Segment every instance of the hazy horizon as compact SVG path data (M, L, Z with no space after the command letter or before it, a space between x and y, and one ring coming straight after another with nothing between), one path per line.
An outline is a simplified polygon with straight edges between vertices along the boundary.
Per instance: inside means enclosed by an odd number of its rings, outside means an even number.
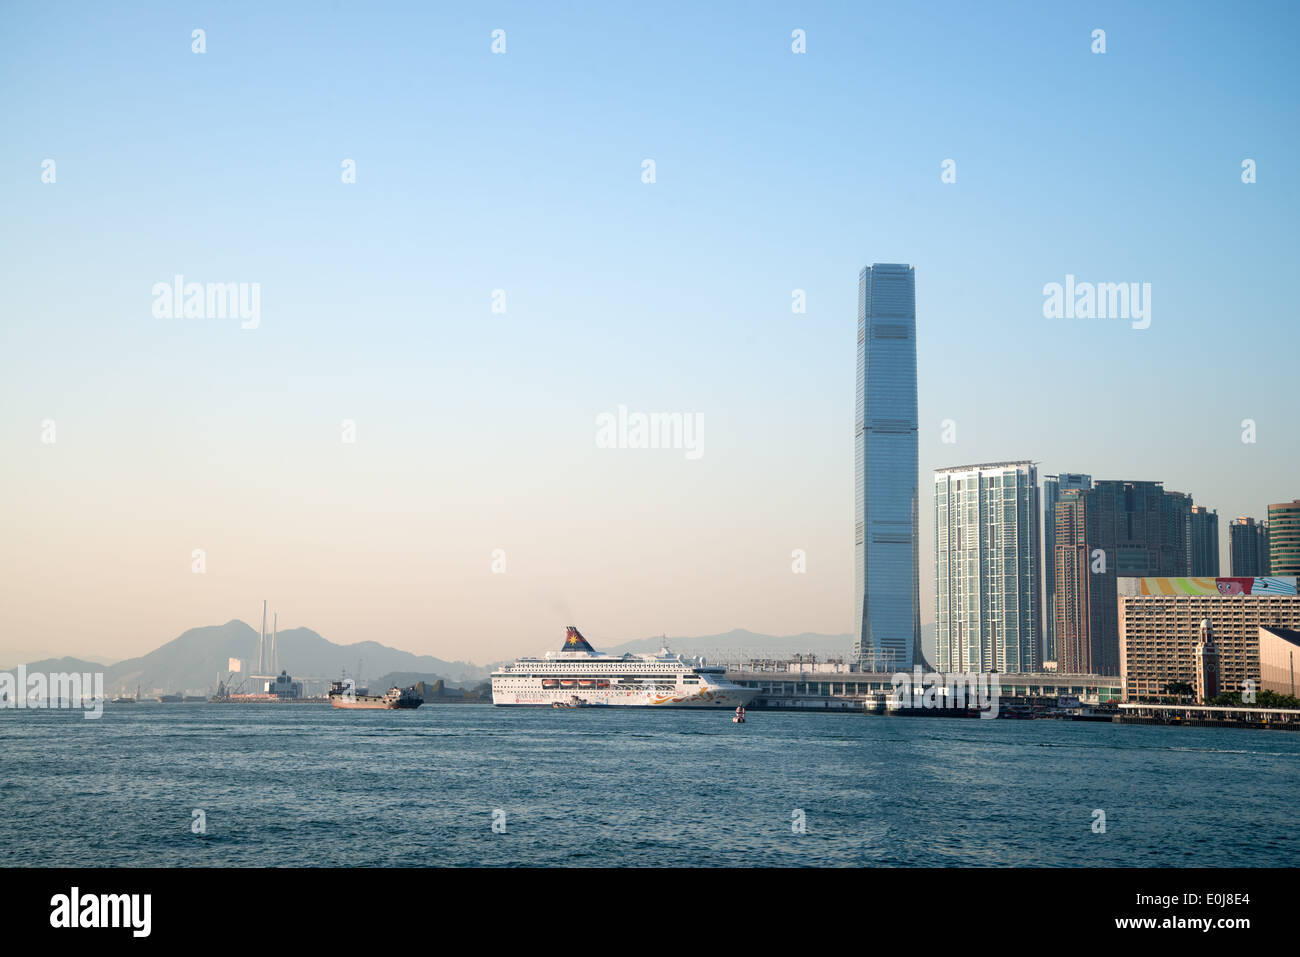
M815 647L808 644L808 639L822 639L843 643L851 641L852 634L805 633L782 635L767 635L738 627L721 633L706 635L678 635L604 636L592 639L597 651L605 652L662 638L674 652L682 649L678 646L684 642L694 646L703 641L729 637L740 631L760 640L760 647L784 640L802 642L802 647L791 647L792 651L818 652L829 651L847 652L841 649ZM237 616L222 622L211 622L193 626L181 633L167 637L145 651L146 655L193 631L222 628L237 623L250 629L254 636L244 660L251 661L257 657L256 640L261 620L250 621ZM0 670L10 670L19 664L30 664L39 660L80 657L46 649L0 665ZM325 634L307 623L280 626L277 633L282 636L295 631L306 631L341 647L348 647L357 643L334 642ZM540 654L558 649L564 632L562 628L557 630L559 638L539 642L520 654ZM448 658L434 654L442 660L484 667L509 659ZM142 655L131 655L123 658L83 657L87 661L109 667ZM411 651L379 636L361 640L373 641L397 651ZM713 652L744 650L743 644L714 647ZM291 660L283 659L278 666L292 670L296 667ZM268 616L267 635L269 642L272 632L271 620ZM431 654L427 652L411 652L417 654ZM932 630L933 624L923 627Z
M858 270L873 263L911 263L917 272L921 621L934 621L932 468L1014 459L1101 479L1158 480L1218 512L1224 575L1229 521L1300 496L1300 449L1293 418L1296 220L1295 5L1061 8L1022 5L1012 13L927 2L903 9L657 6L655 14L580 6L557 13L512 4L470 13L409 7L281 11L248 5L62 10L11 4L0 15L0 89L9 139L0 159L5 346L0 356L0 659L139 656L195 626L253 617L267 597L287 628L302 621L336 644L373 640L442 659L489 662L537 650L574 623L598 646L650 635L851 633L853 618L854 369ZM1122 319L1045 318L1044 285L1066 281L1151 284L1149 329ZM258 320L159 317L154 286L184 282L260 284ZM698 448L602 448L599 423L621 411L699 416ZM806 31L806 54L791 51L793 30ZM506 30L506 52L492 53L494 29ZM1096 28L1106 30L1106 53L1091 52Z

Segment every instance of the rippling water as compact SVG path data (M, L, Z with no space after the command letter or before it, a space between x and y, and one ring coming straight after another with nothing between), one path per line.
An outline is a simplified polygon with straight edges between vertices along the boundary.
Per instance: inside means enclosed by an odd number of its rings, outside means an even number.
M752 712L746 725L733 725L727 712L624 710L506 710L483 706L426 706L414 712L344 712L321 706L109 705L100 720L85 720L78 711L0 711L0 842L11 865L819 865L1293 865L1300 853L1294 810L1300 787L1300 735L1267 731L1126 726L1045 721L991 721ZM192 809L205 811L207 833L191 834ZM1093 833L1094 808L1106 812L1106 833ZM505 833L492 832L495 809L505 812ZM791 829L796 808L804 812L806 834Z

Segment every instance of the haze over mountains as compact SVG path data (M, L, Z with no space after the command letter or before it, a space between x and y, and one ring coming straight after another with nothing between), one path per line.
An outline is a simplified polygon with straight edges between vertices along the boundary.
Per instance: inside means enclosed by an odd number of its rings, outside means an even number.
M240 658L250 667L257 654L258 630L240 620L232 620L224 624L191 629L148 654L107 665L71 657L49 658L27 663L28 672L105 672L105 690L114 694L140 687L145 694L157 690L181 692L211 689L228 674L228 659ZM307 627L281 630L276 639L279 666L295 677L337 678L345 673L363 678L390 674L415 675L430 681L440 677L450 685L472 685L486 679L497 663L476 664L463 661L448 661L429 655L418 655L371 641L342 645L334 644ZM672 651L690 655L704 655L716 661L758 657L786 657L797 653L847 657L852 647L852 636L809 633L787 636L770 636L738 628L725 633L694 637L668 637L665 642ZM596 650L613 654L657 652L666 640L662 637L648 637L606 647L595 641ZM561 648L561 636L552 645L527 650L530 655ZM925 645L931 645L933 625L923 626Z
M821 657L847 657L851 654L854 635L848 634L801 633L797 635L775 636L757 633L744 629L734 629L726 633L696 637L667 637L667 644L671 651L692 655L703 655L718 660L736 660L753 657L769 657L784 658L794 654L815 654ZM658 651L665 641L661 636L630 641L608 648L597 646L597 650L616 654L629 653L648 653ZM929 656L933 655L935 625L931 623L921 625L923 650Z
M725 633L695 637L651 637L629 641L607 648L596 646L597 650L614 654L658 652L665 643L671 651L691 655L704 655L711 658L772 657L783 657L790 654L848 655L851 650L853 636L810 633L788 636L772 636L737 628Z
M148 654L106 666L75 658L57 658L28 663L28 671L104 671L105 691L132 690L138 686L146 693L155 689L174 691L209 689L228 674L229 657L256 661L259 632L241 620L233 620L222 625L193 628ZM276 640L278 664L295 676L338 677L345 673L355 675L360 664L366 675L379 675L388 672L411 672L436 675L452 683L474 682L486 676L490 669L460 661L450 662L431 656L413 654L369 641L346 645L333 644L309 628L296 628L279 631Z

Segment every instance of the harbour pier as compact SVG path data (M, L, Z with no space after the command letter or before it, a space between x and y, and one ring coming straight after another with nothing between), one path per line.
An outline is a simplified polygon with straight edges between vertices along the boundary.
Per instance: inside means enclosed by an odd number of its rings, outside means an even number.
M837 712L882 712L894 686L894 672L858 671L856 666L840 661L752 659L727 666L727 676L731 681L760 691L750 707L756 710L779 710ZM1114 676L1031 673L999 675L1000 700L1004 705L1045 700L1077 699L1078 705L1094 705L1119 700L1121 692L1120 677Z

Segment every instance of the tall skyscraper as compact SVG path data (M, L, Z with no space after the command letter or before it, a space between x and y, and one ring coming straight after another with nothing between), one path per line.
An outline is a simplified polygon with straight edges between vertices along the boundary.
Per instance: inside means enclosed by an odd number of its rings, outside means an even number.
M1269 556L1269 566L1265 574L1288 576L1300 576L1300 498L1288 503L1270 504L1268 510L1267 548Z
M857 339L855 505L855 656L865 670L896 671L924 663L920 643L918 506L918 417L916 363L915 273L910 265L876 264L860 272Z
M1189 515L1188 544L1189 554L1189 574L1198 577L1218 577L1220 573L1220 563L1218 521L1217 512L1202 506L1192 506Z
M1043 538L1044 546L1042 566L1044 585L1043 618L1044 649L1042 658L1047 661L1057 660L1055 633L1055 508L1062 490L1071 489L1087 489L1091 487L1091 475L1079 473L1062 473L1058 475L1049 475L1044 478L1042 490L1043 506Z
M1041 668L1040 537L1041 512L1039 507L1036 466L1029 462L1007 462L936 470L934 479L937 670L944 672L1034 672Z
M1050 559L1054 564L1055 589L1053 605L1056 661L1058 672L1077 674L1099 673L1093 671L1093 658L1102 659L1101 648L1093 648L1091 604L1093 560L1088 547L1088 489L1069 489L1061 492L1054 514L1055 530L1055 547Z
M1229 526L1230 571L1232 577L1261 577L1270 575L1270 528L1266 522L1257 523L1254 518L1242 516L1234 520Z
M1182 549L1181 566L1185 574L1190 573L1191 550L1190 543L1191 511L1193 507L1192 497L1185 493L1165 490L1165 505L1170 510L1169 521L1169 533L1174 546Z
M1189 563L1187 539L1190 501L1184 493L1166 492L1160 482L1099 481L1089 490L1062 491L1056 512L1056 631L1059 672L1111 675L1119 674L1119 646L1116 577L1187 576Z

